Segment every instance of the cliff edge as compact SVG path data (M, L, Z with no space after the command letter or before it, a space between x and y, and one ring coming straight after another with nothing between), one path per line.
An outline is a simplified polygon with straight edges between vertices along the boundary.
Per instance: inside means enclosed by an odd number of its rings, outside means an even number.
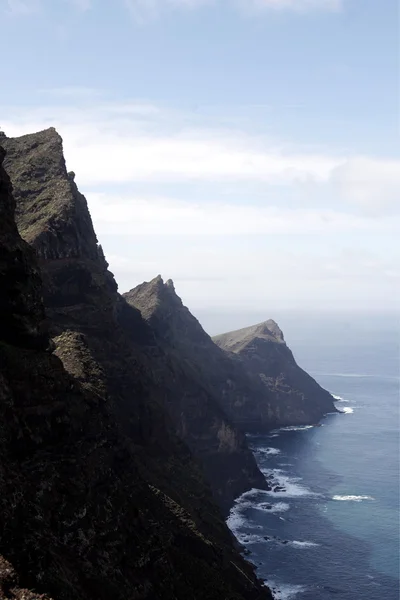
M53 129L14 140L1 139L9 152L6 163L12 177L17 201L18 225L36 252L19 236L13 216L15 205L9 178L0 167L0 294L4 325L0 331L0 556L0 588L4 598L41 598L45 592L55 600L90 600L215 599L246 600L271 599L270 592L259 583L251 566L237 553L231 536L203 478L201 468L178 437L164 408L163 390L154 379L150 359L139 349L153 335L142 317L117 294L116 285L96 241L85 202L65 169L59 137Z
M271 425L275 426L290 425L315 424L327 413L336 411L332 395L324 389L307 373L297 365L292 352L285 342L283 333L276 322L272 320L268 320L259 324L217 336L212 339L221 349L239 358L246 369L253 377L261 381L267 391L271 408L270 415Z

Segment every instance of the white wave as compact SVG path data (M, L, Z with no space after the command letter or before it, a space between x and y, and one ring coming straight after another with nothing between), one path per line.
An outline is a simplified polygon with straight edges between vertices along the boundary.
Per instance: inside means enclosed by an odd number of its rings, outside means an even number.
M336 495L331 499L338 501L348 501L361 502L364 500L374 500L374 498L370 496L343 495Z
M290 545L297 548L307 548L316 547L320 545L318 544L313 542L305 541L295 541L297 540L290 542Z
M274 504L271 504L263 503L256 506L254 507L258 510L273 514L285 512L290 509L290 505L288 503L282 502L278 502Z
M278 463L280 467L292 467L294 466L293 463Z
M239 532L241 533L236 534L236 537L241 544L246 545L260 544L261 543L265 544L266 540L261 536L254 534L247 534L243 532Z
M345 414L350 414L354 413L354 408L350 407L342 407L344 408L340 411Z
M266 447L252 447L253 451L260 454L269 456L270 455L276 455L280 454L280 450L276 448L270 447L264 448Z
M271 590L274 600L291 600L299 594L304 592L307 588L305 586L280 583L268 580L265 583Z
M347 402L347 400L340 396L339 395L331 394L335 401L338 402Z
M265 493L278 498L308 496L320 496L300 484L301 478L288 476L280 469L267 470L261 469L262 473L265 475L273 475L274 479L268 482L272 488L278 487L282 487L284 491L275 491L271 490Z
M336 377L351 378L379 378L382 376L378 375L369 373L333 373L329 375Z
M266 490L261 490L254 488L246 492L236 499L234 505L231 509L226 522L229 528L237 538L239 535L239 530L244 526L249 527L249 523L247 517L243 513L246 509L254 506L254 499L258 496L267 494Z
M274 433L268 436L270 438L274 438L279 437L279 433Z
M314 425L304 425L302 426L289 426L281 428L280 427L280 431L301 431L310 429L314 427Z

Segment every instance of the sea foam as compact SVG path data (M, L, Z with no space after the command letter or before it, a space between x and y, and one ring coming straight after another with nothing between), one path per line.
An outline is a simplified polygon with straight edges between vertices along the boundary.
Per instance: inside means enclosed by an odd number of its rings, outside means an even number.
M346 400L342 397L338 395L332 394L331 394L335 401L338 402L345 402L348 400Z
M280 513L288 511L290 509L290 505L288 503L282 502L278 502L274 504L259 503L261 504L255 506L256 509L259 510L269 513L276 514L276 513ZM265 507L270 505L270 508Z
M273 480L269 482L272 488L278 486L284 488L284 490L275 492L271 490L265 493L277 498L296 497L315 497L320 495L313 492L300 484L301 478L296 477L292 477L286 474L280 469L267 470L261 469L262 473L265 475L273 475Z
M353 495L334 495L332 499L336 501L346 501L361 502L364 500L374 500L374 498L370 496L360 495L361 496Z
M314 425L304 425L302 426L289 426L280 428L279 432L280 431L301 431L310 429L314 427Z
M290 542L290 545L296 548L308 548L317 547L320 545L318 544L313 542L307 541L295 541L297 540Z
M264 448L266 447L251 447L252 451L258 454L269 456L270 455L276 455L280 454L280 450L276 448L270 447Z
M273 596L275 600L291 600L301 593L306 591L307 587L300 585L296 585L280 583L268 580L266 583L271 590Z
M249 508L254 507L257 496L268 494L265 490L261 490L254 488L247 492L246 492L236 499L234 505L231 509L226 522L228 526L235 536L239 538L240 534L239 530L245 526L249 528L258 528L258 526L254 527L244 514L244 511Z

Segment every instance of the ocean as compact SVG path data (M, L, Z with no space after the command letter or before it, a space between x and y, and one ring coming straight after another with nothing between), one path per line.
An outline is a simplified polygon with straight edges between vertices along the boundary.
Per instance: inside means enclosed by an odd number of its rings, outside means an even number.
M343 413L327 415L320 427L289 427L260 436L249 436L249 442L264 474L271 479L276 490L271 492L252 490L237 500L227 522L247 551L248 559L256 565L258 574L270 586L277 600L325 600L336 598L343 600L399 600L399 319L392 315L285 315L275 316L299 364L336 397L337 408ZM224 324L216 315L203 315L202 321L211 334L248 325L263 320L255 315L225 316Z

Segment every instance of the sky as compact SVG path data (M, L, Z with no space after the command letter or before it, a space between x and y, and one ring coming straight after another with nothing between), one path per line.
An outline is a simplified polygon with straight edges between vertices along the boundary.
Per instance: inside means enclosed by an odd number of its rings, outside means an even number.
M158 274L174 280L177 292L194 312L198 310L256 311L268 318L274 310L341 311L387 311L399 308L400 290L399 4L395 0L0 0L0 37L1 67L0 128L10 137L55 126L63 138L68 170L74 170L78 187L87 198L95 229L122 293Z

